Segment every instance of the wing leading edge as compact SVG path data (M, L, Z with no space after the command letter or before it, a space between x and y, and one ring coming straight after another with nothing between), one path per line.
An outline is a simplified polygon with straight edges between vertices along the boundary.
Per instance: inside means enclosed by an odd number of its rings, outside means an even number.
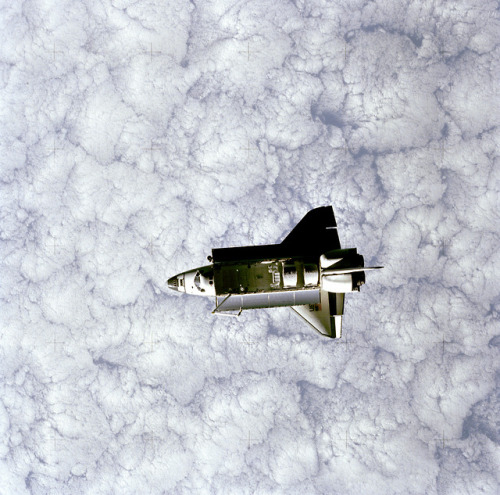
M341 293L331 293L324 291L320 291L320 303L296 306L291 307L297 314L307 322L321 334L333 338L341 338L342 328L342 317L344 309L344 298L345 294Z

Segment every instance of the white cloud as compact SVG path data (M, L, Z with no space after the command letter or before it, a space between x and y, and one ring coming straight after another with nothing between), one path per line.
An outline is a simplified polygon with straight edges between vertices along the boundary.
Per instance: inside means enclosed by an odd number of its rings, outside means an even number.
M2 292L0 356L0 476L5 493L464 493L498 492L498 280L500 273L498 226L498 12L494 3L346 2L154 2L145 3L115 1L108 4L18 4L2 10L3 64L0 68ZM343 341L333 342L320 338L287 310L249 311L237 319L211 317L212 302L168 292L165 281L175 273L203 264L212 247L279 242L309 208L331 203L336 213L342 246L357 246L369 265L386 265L383 271L369 274L361 293L346 297Z

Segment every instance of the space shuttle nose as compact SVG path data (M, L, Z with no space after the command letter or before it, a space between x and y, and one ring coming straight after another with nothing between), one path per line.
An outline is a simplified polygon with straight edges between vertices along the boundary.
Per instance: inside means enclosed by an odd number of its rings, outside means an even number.
M168 287L173 290L178 290L178 280L177 276L173 277L168 280Z

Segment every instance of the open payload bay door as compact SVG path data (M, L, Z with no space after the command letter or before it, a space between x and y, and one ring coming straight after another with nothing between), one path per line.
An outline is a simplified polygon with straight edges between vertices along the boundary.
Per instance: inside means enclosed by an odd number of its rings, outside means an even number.
M324 291L320 291L320 303L296 306L291 307L299 316L307 322L321 334L333 338L341 338L342 328L342 317L344 310L344 293L331 293Z

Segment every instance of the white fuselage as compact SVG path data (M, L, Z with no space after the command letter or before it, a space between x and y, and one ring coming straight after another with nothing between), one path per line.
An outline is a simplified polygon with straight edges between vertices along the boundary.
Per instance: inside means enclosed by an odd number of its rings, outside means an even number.
M342 257L328 258L323 254L317 263L305 263L286 260L273 262L267 261L252 263L221 265L210 265L201 267L181 273L169 279L168 284L170 288L187 294L212 297L233 293L256 293L273 292L277 290L289 290L318 289L332 293L345 293L359 290L360 286L364 283L364 273L365 267L342 267Z
M174 288L178 291L193 295L208 296L214 297L216 295L212 272L210 265L185 272L181 273L169 280L169 287ZM176 280L176 286L174 278Z

